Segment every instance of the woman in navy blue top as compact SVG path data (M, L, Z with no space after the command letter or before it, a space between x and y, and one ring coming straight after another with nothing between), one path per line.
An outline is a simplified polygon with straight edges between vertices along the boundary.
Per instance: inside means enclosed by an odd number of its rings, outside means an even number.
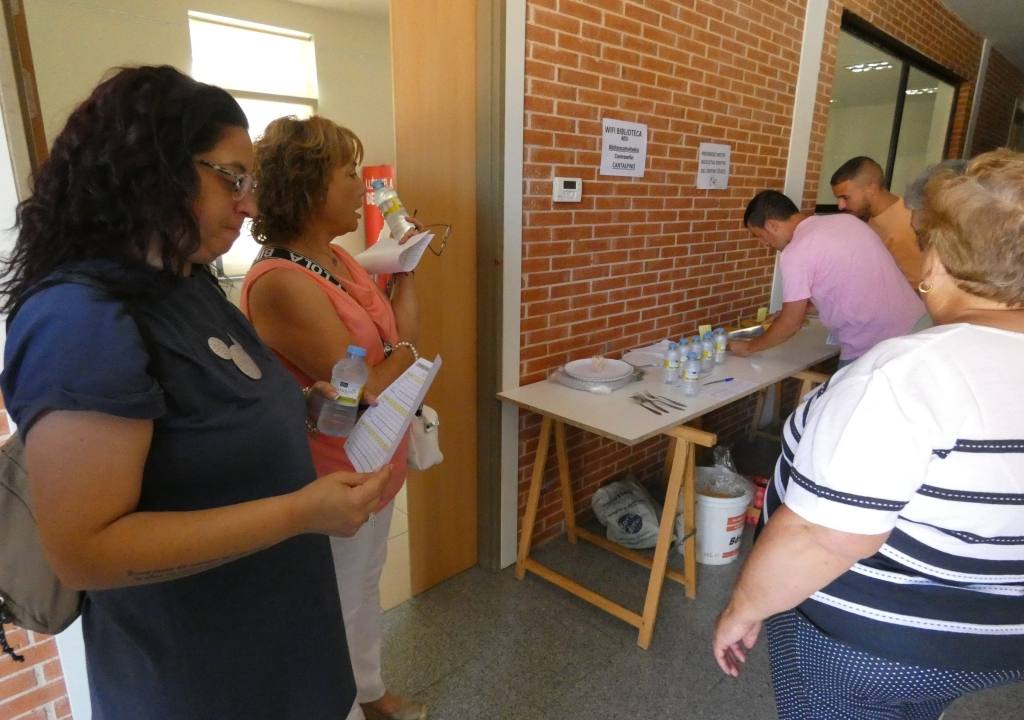
M243 220L255 212L247 122L236 102L223 90L196 82L168 66L124 69L102 84L75 110L33 179L33 195L19 206L19 241L6 269L7 311L23 300L10 324L1 389L24 437L34 502L44 548L61 580L86 591L83 624L94 717L193 720L198 718L341 719L349 712L355 694L327 536L355 533L379 499L388 471L369 476L338 472L316 480L304 430L305 402L289 376L222 292L205 266L232 246ZM91 276L96 282L52 282L68 269Z

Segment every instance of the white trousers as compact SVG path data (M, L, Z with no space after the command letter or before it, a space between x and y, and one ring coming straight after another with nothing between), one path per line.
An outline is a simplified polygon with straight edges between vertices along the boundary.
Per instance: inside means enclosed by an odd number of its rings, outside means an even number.
M359 704L379 700L386 691L381 672L381 651L382 639L379 583L387 552L388 538L394 504L393 500L368 520L352 538L334 537L330 539L349 650L357 691L356 701L348 716L348 720L365 720Z

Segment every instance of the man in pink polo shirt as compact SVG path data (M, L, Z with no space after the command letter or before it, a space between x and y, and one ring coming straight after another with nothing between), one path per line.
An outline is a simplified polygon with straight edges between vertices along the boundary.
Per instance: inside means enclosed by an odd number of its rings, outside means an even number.
M809 301L817 308L822 322L840 347L840 367L851 362L882 340L910 333L928 324L924 306L875 232L861 220L846 213L822 216L811 216L801 212L788 197L778 191L766 190L757 194L747 206L743 223L761 242L779 251L783 290L782 311L763 335L748 341L732 341L729 349L740 357L779 345L797 332L802 325Z

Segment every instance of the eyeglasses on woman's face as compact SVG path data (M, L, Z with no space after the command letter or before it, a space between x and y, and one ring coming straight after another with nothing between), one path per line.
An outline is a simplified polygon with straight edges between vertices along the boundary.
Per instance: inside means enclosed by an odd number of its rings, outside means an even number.
M224 179L232 185L233 189L232 197L235 201L239 201L243 199L251 192L257 190L257 183L252 175L245 173L238 173L227 167L202 159L195 161L201 165L209 168L216 172Z

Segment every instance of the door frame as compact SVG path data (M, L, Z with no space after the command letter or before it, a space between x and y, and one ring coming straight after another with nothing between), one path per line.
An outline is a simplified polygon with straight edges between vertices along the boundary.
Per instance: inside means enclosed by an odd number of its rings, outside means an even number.
M478 0L478 327L480 346L478 361L478 479L479 564L487 570L499 570L515 563L518 523L518 408L498 401L495 393L520 386L520 344L523 177L523 144L525 75L526 0Z

